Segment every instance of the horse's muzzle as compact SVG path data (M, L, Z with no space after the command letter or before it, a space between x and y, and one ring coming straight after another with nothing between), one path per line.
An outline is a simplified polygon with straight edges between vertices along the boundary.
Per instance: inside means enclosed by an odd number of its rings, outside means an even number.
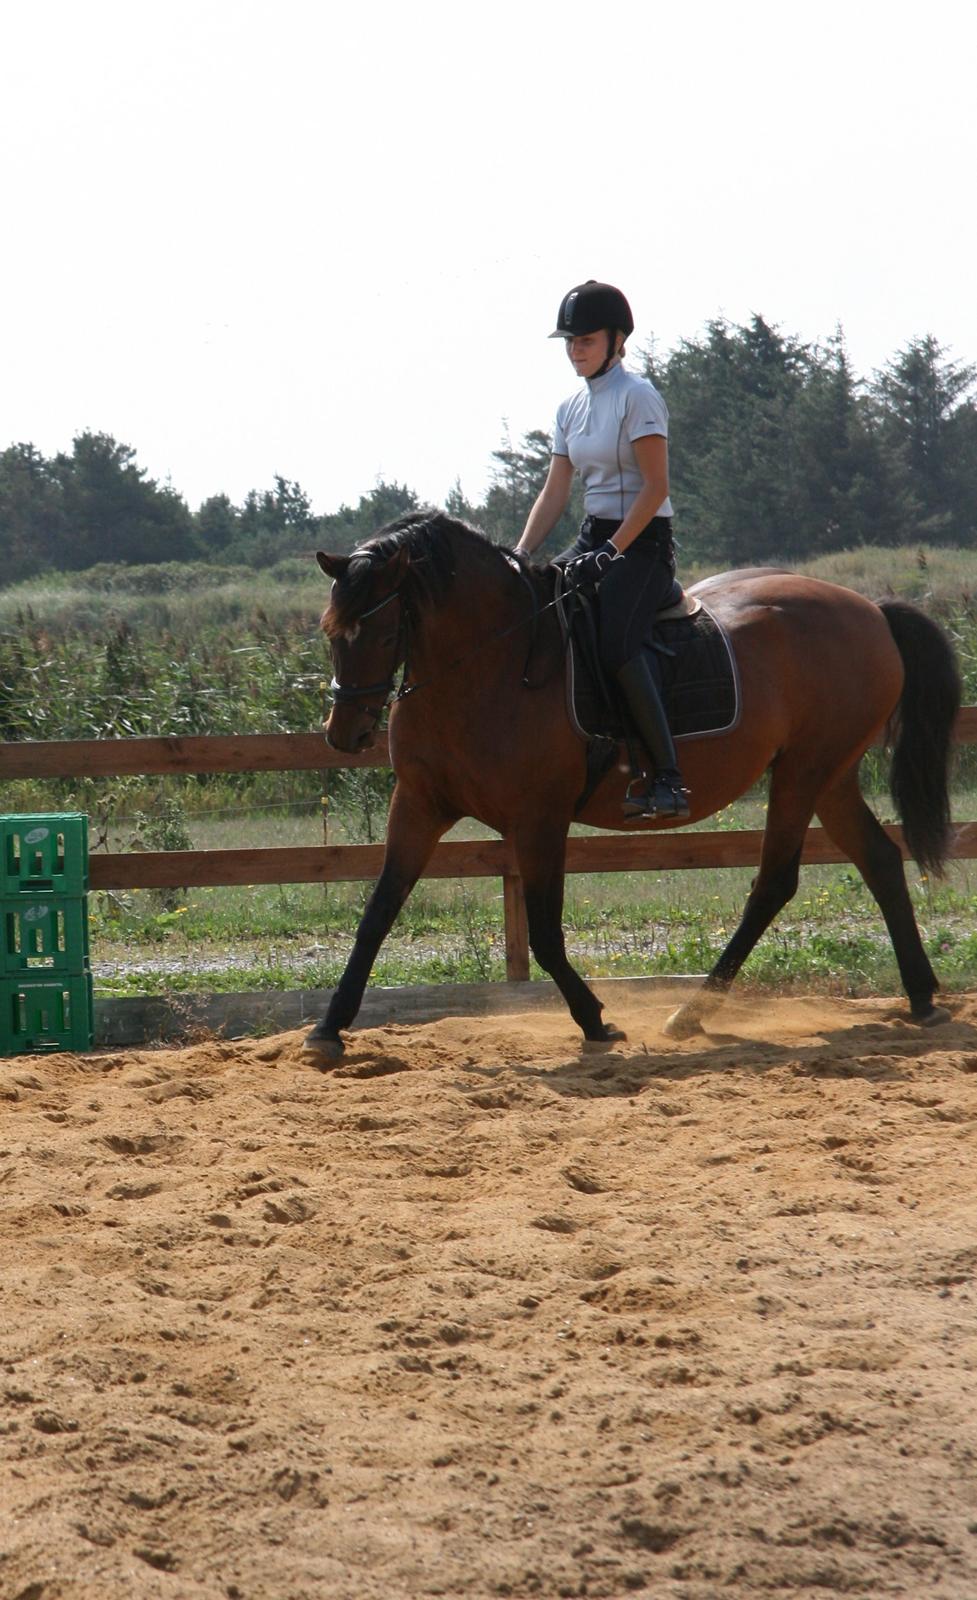
M335 709L325 724L324 731L326 742L330 748L346 754L355 754L373 747L376 742L376 722L372 719L365 724L361 716L355 716L349 721L349 725L343 726L344 718L337 718Z

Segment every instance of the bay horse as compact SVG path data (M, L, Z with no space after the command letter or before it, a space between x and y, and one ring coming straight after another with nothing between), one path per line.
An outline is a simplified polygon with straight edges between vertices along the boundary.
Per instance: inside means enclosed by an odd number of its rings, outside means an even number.
M317 562L334 583L322 623L333 649L335 701L325 727L329 744L348 753L369 747L401 666L405 674L388 719L394 781L383 868L360 921L351 955L324 1017L306 1038L305 1048L322 1067L343 1053L342 1033L357 1015L375 956L440 837L461 817L474 817L512 841L523 884L532 953L556 984L587 1041L606 1043L625 1036L602 1020L602 1005L567 959L562 926L566 837L573 820L609 829L634 830L621 808L628 777L615 764L577 816L574 809L585 783L585 745L568 720L563 640L553 608L554 568L532 566L447 514L422 510L390 524L349 556L318 553ZM952 729L961 696L954 651L940 627L917 608L900 601L873 602L841 586L772 569L729 571L692 588L729 634L738 664L742 715L728 734L683 738L681 757L694 822L725 807L771 769L761 861L740 923L701 987L665 1024L672 1038L698 1032L766 928L797 889L802 842L813 814L862 876L883 912L914 1021L928 1025L948 1017L933 1001L938 984L920 939L899 850L868 807L859 788L859 759L888 727L895 731L890 783L909 849L924 870L939 874L951 844L948 779ZM668 818L641 826L675 826Z

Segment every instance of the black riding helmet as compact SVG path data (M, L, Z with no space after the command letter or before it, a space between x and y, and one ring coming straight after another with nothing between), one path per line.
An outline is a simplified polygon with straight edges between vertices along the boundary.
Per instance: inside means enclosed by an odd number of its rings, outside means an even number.
M634 321L628 301L622 292L614 286L593 279L571 289L561 301L555 330L549 337L571 338L605 329L621 332L626 339L634 330Z

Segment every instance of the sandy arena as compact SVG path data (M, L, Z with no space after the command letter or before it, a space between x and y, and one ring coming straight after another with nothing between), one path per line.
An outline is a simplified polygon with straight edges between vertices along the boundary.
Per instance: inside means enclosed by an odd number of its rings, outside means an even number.
M953 1022L933 1032L912 1028L895 1002L785 1001L728 1004L708 1038L676 1046L661 1031L674 999L659 994L614 1016L630 1037L614 1054L584 1055L563 1012L380 1027L358 1034L340 1070L323 1077L301 1058L301 1035L134 1053L21 1057L0 1062L3 1306L0 1375L0 1597L5 1600L398 1600L402 1597L646 1596L706 1600L754 1596L977 1596L977 1329L973 1305L977 1258L977 995L952 998Z

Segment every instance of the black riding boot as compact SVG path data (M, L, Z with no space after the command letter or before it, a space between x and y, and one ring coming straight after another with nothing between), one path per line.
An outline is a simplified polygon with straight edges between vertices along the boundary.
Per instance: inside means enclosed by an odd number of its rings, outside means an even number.
M654 676L644 656L639 654L626 663L617 673L617 681L625 697L635 728L655 768L654 775L650 777L647 794L626 797L623 808L629 816L688 818L690 813L687 795L679 769L675 747Z

